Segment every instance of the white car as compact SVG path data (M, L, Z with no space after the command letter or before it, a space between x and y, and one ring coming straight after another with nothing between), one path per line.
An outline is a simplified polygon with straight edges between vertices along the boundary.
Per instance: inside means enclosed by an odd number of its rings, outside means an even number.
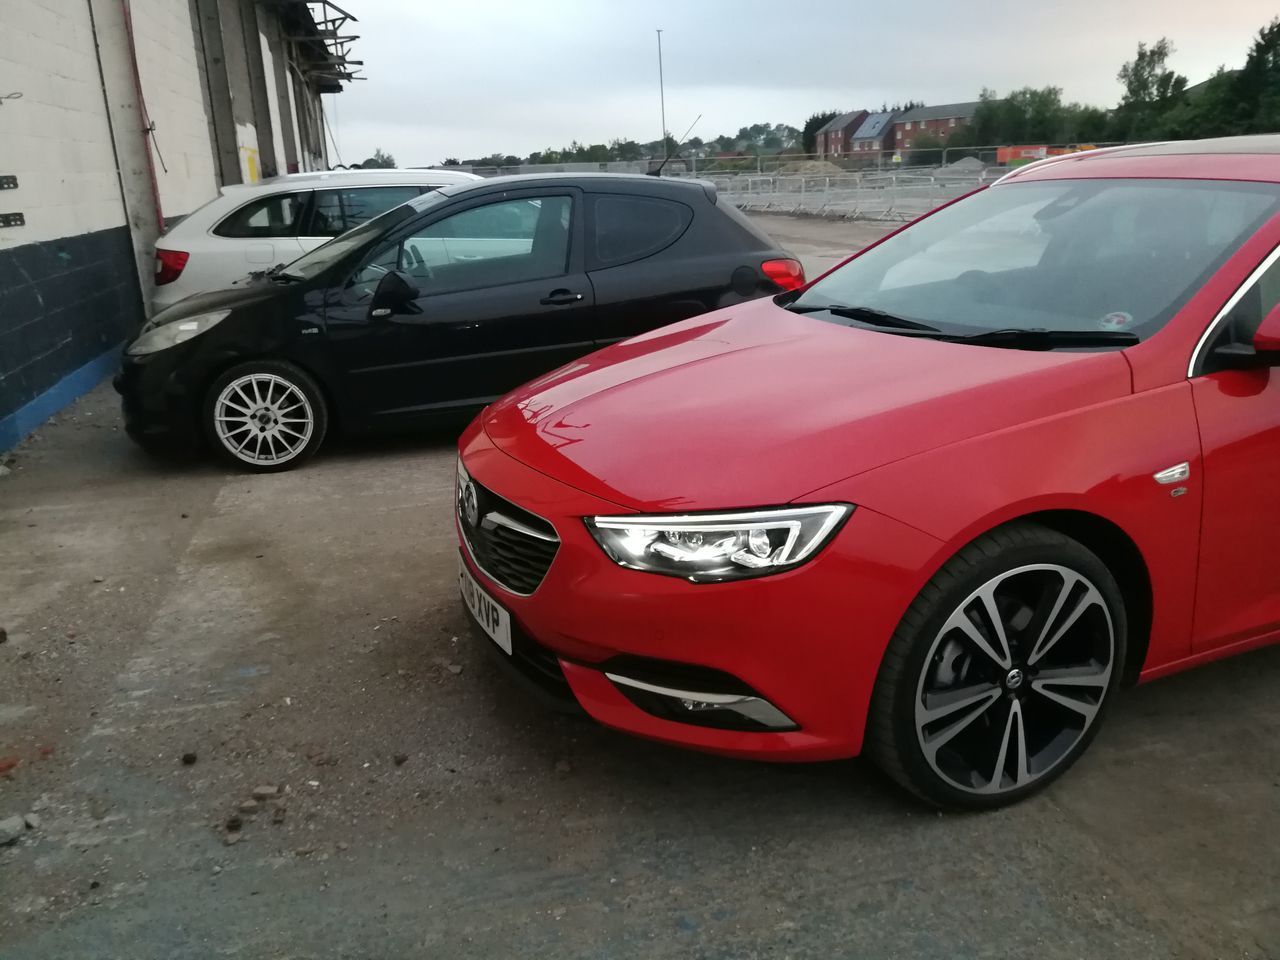
M254 184L225 186L218 197L180 221L156 242L156 268L152 307L154 313L193 294L227 287L250 274L289 262L338 235L422 193L444 186L478 180L478 176L467 172L424 169L376 169L295 174L272 178Z

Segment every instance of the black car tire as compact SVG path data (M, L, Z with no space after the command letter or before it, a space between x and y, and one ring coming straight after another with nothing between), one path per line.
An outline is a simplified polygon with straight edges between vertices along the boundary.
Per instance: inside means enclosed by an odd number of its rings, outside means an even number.
M208 441L222 459L242 469L264 473L293 469L312 457L322 444L328 427L328 412L324 395L312 377L302 369L288 362L272 360L253 360L233 366L217 378L207 391L202 407L201 418Z
M160 463L178 463L195 459L205 451L198 436L189 434L181 438L169 436L164 437L138 436L130 433L130 438L136 447L148 457Z
M962 549L928 582L904 615L888 646L875 684L869 716L866 751L893 780L927 802L956 809L988 809L1016 802L1046 786L1068 769L1090 744L1121 680L1126 650L1125 606L1117 582L1100 559L1076 540L1037 524L1017 522L984 535Z

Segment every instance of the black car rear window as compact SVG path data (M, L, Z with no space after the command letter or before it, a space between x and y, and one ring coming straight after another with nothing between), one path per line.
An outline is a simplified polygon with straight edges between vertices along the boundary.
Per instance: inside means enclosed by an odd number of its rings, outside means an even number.
M596 267L615 266L653 255L675 242L687 229L693 217L693 209L680 202L660 198L617 195L599 195L594 198L594 241L592 247Z
M716 209L736 226L753 241L761 250L768 250L774 248L774 242L765 232L758 227L740 210L731 203L726 202L717 203Z

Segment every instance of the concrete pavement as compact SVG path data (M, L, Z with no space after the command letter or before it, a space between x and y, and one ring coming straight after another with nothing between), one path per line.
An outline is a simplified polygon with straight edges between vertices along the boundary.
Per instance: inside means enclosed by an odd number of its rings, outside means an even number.
M1266 650L1126 693L1088 755L1050 791L1015 808L983 816L941 815L912 801L864 762L773 767L707 757L630 739L577 718L550 714L498 673L468 634L456 595L450 504L454 454L449 431L334 447L298 472L253 478L208 462L159 465L133 449L119 429L115 397L103 386L18 451L0 498L0 755L21 761L0 779L0 818L36 812L40 826L0 852L0 955L8 960L134 958L670 957L959 958L1260 958L1280 956L1280 649ZM280 787L281 799L241 813L257 786ZM839 246L829 235L795 234L818 252ZM241 817L240 841L227 845L226 821Z

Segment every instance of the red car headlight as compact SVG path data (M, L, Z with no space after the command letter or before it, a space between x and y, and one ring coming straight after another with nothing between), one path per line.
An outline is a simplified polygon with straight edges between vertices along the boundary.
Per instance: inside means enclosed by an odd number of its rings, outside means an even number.
M798 566L808 560L828 542L854 509L849 503L710 514L597 516L586 518L587 528L609 557L621 566L652 573L681 577L696 583L708 583L762 576Z

